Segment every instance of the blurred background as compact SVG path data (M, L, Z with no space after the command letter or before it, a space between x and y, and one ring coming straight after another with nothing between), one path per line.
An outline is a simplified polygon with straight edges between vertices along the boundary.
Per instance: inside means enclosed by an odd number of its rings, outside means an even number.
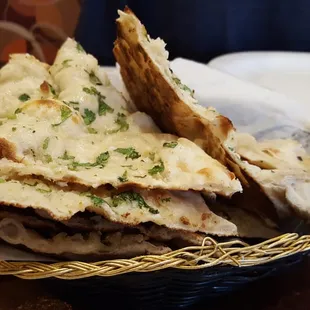
M277 50L310 51L310 0L158 0L154 1L138 0L0 0L0 59L2 63L6 62L10 53L19 52L27 52L32 53L42 60L51 63L55 56L56 51L67 36L75 37L85 48L89 52L95 55L101 64L108 65L114 64L114 59L112 53L113 42L115 38L115 19L117 15L117 9L128 5L138 16L146 26L152 37L160 36L168 43L171 59L179 56L203 62L207 62L212 58L221 54L239 51L252 50Z

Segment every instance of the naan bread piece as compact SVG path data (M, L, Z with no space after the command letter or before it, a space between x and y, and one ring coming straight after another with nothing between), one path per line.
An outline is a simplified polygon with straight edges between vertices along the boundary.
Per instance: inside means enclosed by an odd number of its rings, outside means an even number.
M48 71L49 66L37 60L34 56L27 54L12 54L9 61L0 71L0 118L14 117L15 112L23 102L33 99L52 98L57 94L57 90Z
M209 204L212 211L216 213L217 215L222 217L235 224L238 231L238 235L243 238L259 238L268 239L273 238L281 234L280 233L276 224L271 222L266 223L263 219L259 218L255 213L251 213L250 211L218 203Z
M78 233L73 235L69 235L65 233L60 233L50 238L46 238L35 231L24 227L21 223L13 219L5 218L0 221L0 239L12 245L23 246L34 252L51 255L55 255L59 257L71 259L92 260L119 258L128 258L137 256L150 254L159 255L167 253L171 251L169 247L159 244L153 244L151 240L141 234L123 234L119 232L104 234L97 232L91 232L86 235Z
M217 216L209 210L202 197L191 191L185 192L153 190L149 191L145 190L129 189L122 191L117 191L100 189L95 191L83 191L67 186L60 187L53 184L49 184L33 178L20 181L14 180L6 180L2 179L0 185L0 204L24 209L29 207L38 211L49 215L49 218L62 222L70 219L75 215L86 210L96 213L113 222L129 226L136 226L140 224L150 222L162 226L177 230L181 230L195 232L200 232L222 236L227 236L236 235L237 231L236 226L228 221Z
M99 215L88 212L78 213L66 221L56 221L51 218L42 217L38 214L39 212L29 208L24 209L1 206L0 209L0 221L3 219L8 218L12 219L22 224L26 228L33 229L40 232L44 232L45 236L54 235L63 232L71 234L77 232L81 233L88 232L98 232L105 233L118 232L127 233L138 232L151 239L154 240L166 243L185 246L194 245L201 245L206 235L202 233L196 233L184 230L176 230L150 223L145 223L132 227L110 221Z
M129 130L132 132L159 132L159 130L151 118L144 113L138 112L132 103L126 101L123 96L111 83L106 73L98 65L98 61L92 55L88 54L82 49L81 45L72 39L68 38L58 51L55 61L50 70L52 76L60 89L59 99L81 113L82 117L90 132L94 133L98 132L102 133L111 134L118 132L125 132Z
M7 120L2 124L0 133L1 157L6 158L0 161L2 175L15 173L21 175L40 175L50 180L76 183L96 188L105 184L110 184L115 187L122 187L128 185L134 185L144 188L156 188L180 190L203 190L226 196L230 196L241 189L240 183L228 169L206 154L203 150L187 139L165 134L127 133L121 133L106 136L89 134L86 129L78 113L59 101L51 100L30 101L20 108L16 118Z
M309 156L301 144L297 141L289 139L279 139L273 140L257 141L252 135L244 133L236 133L236 152L244 159L250 163L264 169L289 169L287 168L296 169L305 169L309 170L310 157Z
M127 8L125 12L119 11L120 16L117 20L117 38L114 49L115 56L120 66L121 75L131 97L138 109L147 113L152 117L163 131L187 138L201 146L207 153L233 171L242 183L244 193L233 195L235 203L277 221L279 216L274 208L272 195L265 190L256 177L256 166L251 165L242 159L235 149L237 140L235 130L230 120L219 114L213 107L205 108L197 104L193 91L183 84L180 80L170 69L168 58L168 53L165 49L165 43L160 39L152 40L147 33L145 28L134 14Z

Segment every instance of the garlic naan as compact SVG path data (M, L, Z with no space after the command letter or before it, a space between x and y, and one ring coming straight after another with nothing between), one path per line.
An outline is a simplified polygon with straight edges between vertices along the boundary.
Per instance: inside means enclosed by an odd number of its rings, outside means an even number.
M109 134L128 131L135 132L159 132L159 130L151 118L144 113L138 112L134 106L125 100L122 94L116 90L103 70L98 65L98 61L91 55L86 53L76 41L68 38L58 51L54 64L50 69L51 75L60 89L59 99L81 113L82 117L90 132L97 132Z
M9 205L21 208L26 208L30 207L36 210L40 210L47 214L52 218L58 221L63 221L68 220L78 213L86 210L94 212L113 222L132 226L136 226L142 223L150 222L173 229L208 233L223 236L237 235L237 229L235 225L216 215L207 207L202 197L191 191L186 192L170 191L129 189L122 191L100 189L95 191L80 190L67 186L59 186L43 182L38 179L29 178L22 181L2 179L0 183L0 203L4 205Z
M0 161L0 175L11 175L15 173L22 175L40 175L50 180L77 183L93 187L110 184L116 187L131 185L147 188L156 188L182 190L195 189L230 196L241 189L240 183L228 169L212 158L192 142L186 139L164 134L154 134L118 133L114 135L101 136L88 133L78 113L61 102L53 100L30 101L20 108L14 119L8 119L2 123L0 134L1 157L5 158Z
M57 90L48 71L48 65L40 62L34 56L27 54L12 54L9 61L0 71L0 117L6 118L7 117L13 117L15 112L23 102L30 100L39 99L53 98L53 96L57 94Z

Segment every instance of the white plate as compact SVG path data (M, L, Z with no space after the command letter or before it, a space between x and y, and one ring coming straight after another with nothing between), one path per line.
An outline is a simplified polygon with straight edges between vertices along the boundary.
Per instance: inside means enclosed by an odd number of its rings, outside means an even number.
M209 66L242 79L250 81L262 86L296 99L306 105L310 105L310 53L286 52L242 52L240 53L234 53L218 57L210 61Z

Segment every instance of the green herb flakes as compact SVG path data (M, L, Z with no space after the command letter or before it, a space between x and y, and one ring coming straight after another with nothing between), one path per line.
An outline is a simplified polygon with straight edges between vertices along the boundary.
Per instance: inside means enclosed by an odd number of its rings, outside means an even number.
M49 89L51 93L55 96L57 95L55 90L53 86L49 83L48 82Z
M104 99L106 98L100 94L99 96L98 94L98 112L99 116L106 115L106 113L113 113L114 111L114 109L109 106L109 105L105 103Z
M87 129L90 134L97 134L98 133L97 130L93 129L95 128L89 127Z
M127 131L129 128L129 124L127 123L127 119L125 114L123 113L117 113L117 117L115 121L115 122L119 127L118 131L123 132Z
M12 127L12 131L14 132L18 129L16 127Z
M86 197L90 198L92 202L95 206L100 206L104 203L108 204L104 199L95 195L91 194L86 194Z
M92 111L86 108L85 110L84 108L84 115L82 116L84 120L84 122L86 125L90 125L91 123L95 121L96 117L95 113Z
M170 142L165 142L163 145L163 147L171 148L175 148L178 144L178 142L174 141Z
M63 156L57 158L64 160L71 160L75 158L75 156L72 156L68 155L68 154L67 150L66 150L63 155Z
M98 78L93 70L90 71L90 72L86 70L84 71L89 75L89 79L92 84L97 85L103 85L99 78Z
M5 179L1 178L0 179L0 184L3 183L7 182L6 181Z
M17 98L21 101L24 102L29 100L30 98L30 96L28 94L24 93L22 94Z
M118 180L121 182L127 182L128 180L127 175L127 171L126 169L122 176L118 177Z
M162 160L160 160L159 165L156 165L152 168L148 170L148 172L150 175L154 175L160 173L162 173L164 170L165 169L164 164Z
M136 159L142 156L133 148L131 147L127 148L118 148L114 150L114 151L119 153L125 155L125 159L129 159L128 158L132 159Z
M112 196L112 206L115 207L116 207L124 203L131 203L136 202L139 208L141 209L146 208L144 209L148 209L149 212L153 214L158 214L159 212L158 210L153 208L147 204L143 198L139 193L132 191L126 191L128 192L123 192L119 194Z
M165 197L167 198L163 198L160 200L164 203L169 202L171 201L171 197Z
M17 108L14 113L14 114L18 114L22 112L22 109L21 108Z
M189 87L184 84L182 84L180 79L176 77L173 77L173 81L179 86L179 88L185 91L187 91L191 94L192 98L194 94L194 91L189 88Z
M94 87L93 86L89 88L87 87L83 87L83 91L88 94L91 95L97 95L99 94L98 90Z
M75 170L79 167L83 167L88 168L99 166L101 168L103 168L106 164L109 158L110 157L109 152L106 152L102 153L97 157L95 162L93 163L85 162L87 163L82 163L75 161L74 161L69 165L69 169L71 170Z
M44 156L45 162L48 163L52 162L53 161L51 155L47 154L45 155Z
M49 137L48 137L44 139L42 147L44 151L45 150L48 148L48 147L50 139Z
M69 62L73 61L71 60L73 59L67 59L63 61L62 64L63 68L69 68L70 67Z
M77 42L76 47L77 51L81 53L86 53L84 49L81 44Z
M65 122L68 118L70 118L72 114L71 109L66 106L61 106L61 122L54 124L51 125L54 127L58 126Z
M36 192L37 191L41 193L50 193L53 191L50 189L46 189L36 188Z
M64 101L62 102L71 107L75 110L79 111L79 102L75 101Z

